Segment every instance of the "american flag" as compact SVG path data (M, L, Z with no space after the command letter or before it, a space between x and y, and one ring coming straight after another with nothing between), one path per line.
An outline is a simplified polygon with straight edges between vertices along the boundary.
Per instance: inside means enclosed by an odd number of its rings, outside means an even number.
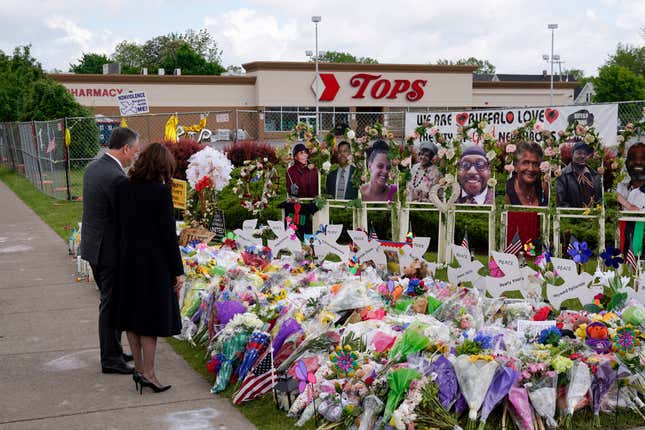
M567 252L570 250L574 249L573 243L578 242L578 239L572 234L571 234L569 239L569 243L567 247Z
M462 240L461 245L461 246L467 248L465 249L469 249L469 242L468 238L467 231L466 231Z
M518 231L517 230L511 241L511 243L509 243L504 251L506 253L513 254L517 254L522 248L522 242Z
M371 226L369 235L368 235L370 240L378 240L378 237L373 227L374 226Z
M254 369L249 372L242 382L238 391L233 398L233 403L238 404L242 402L251 400L267 393L272 390L276 383L275 372L272 356L272 349L268 348L259 359L257 364Z
M627 250L625 254L625 260L626 264L628 264L631 270L635 273L637 272L637 260L632 248L632 238L631 235L628 239Z

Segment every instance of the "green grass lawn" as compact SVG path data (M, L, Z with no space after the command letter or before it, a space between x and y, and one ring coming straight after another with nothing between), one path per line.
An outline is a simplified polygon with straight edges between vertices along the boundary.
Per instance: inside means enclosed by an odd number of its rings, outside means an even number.
M65 241L67 241L70 235L70 228L76 227L81 220L82 212L82 203L56 199L47 195L36 188L23 176L12 171L6 168L0 168L0 180L6 184L10 189Z
M67 240L69 236L69 228L76 225L81 219L82 211L82 203L59 200L52 198L38 190L24 177L5 168L0 168L0 179L28 206L63 239ZM237 407L251 423L261 430L286 430L297 429L294 425L295 421L287 417L285 413L277 410L270 394L261 398ZM208 372L205 366L207 362L205 348L195 347L185 341L168 338L168 342L176 352L186 360L192 368L210 382L214 383L214 376ZM601 428L624 428L643 424L641 417L634 412L622 411L616 415L601 415ZM573 425L573 429L588 429L592 419L590 411L586 410L576 413ZM495 411L488 421L485 429L497 429L501 427L500 422L499 411ZM233 393L233 386L219 395L230 400ZM446 268L437 272L437 278L446 280ZM593 272L595 268L595 262L585 265L585 270ZM312 419L304 429L316 428ZM486 264L487 260L484 255L475 257ZM431 259L436 256L430 253L426 256ZM514 425L510 424L508 428L512 429Z

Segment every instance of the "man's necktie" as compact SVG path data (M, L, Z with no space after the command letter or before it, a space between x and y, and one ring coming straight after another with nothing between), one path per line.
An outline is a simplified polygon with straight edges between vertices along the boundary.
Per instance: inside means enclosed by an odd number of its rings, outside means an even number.
M339 181L336 194L336 199L344 199L345 197L345 169L343 168L339 168L340 172Z

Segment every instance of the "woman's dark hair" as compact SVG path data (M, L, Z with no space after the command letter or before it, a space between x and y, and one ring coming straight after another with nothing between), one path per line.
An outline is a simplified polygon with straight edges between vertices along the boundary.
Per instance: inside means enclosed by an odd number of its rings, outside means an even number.
M368 164L371 164L376 156L380 153L388 154L389 150L388 144L382 140L376 140L371 147L366 150L366 160Z
M172 154L165 145L158 143L151 143L140 153L129 173L131 181L160 181L170 186L176 166L176 162Z
M543 151L541 147L538 143L534 142L521 141L517 144L516 153L516 160L519 160L521 154L525 152L529 152L534 154L538 156L542 161L544 157Z

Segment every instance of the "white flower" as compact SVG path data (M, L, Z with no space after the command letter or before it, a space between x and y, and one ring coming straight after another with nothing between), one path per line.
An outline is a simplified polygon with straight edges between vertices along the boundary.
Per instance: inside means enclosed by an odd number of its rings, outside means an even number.
M455 154L455 150L452 148L451 148L446 151L446 156L447 160L452 160L454 158Z
M347 139L354 140L356 136L355 132L353 130L349 130L346 134Z
M494 178L489 178L487 185L490 187L495 187L497 184L497 180Z
M496 156L496 152L494 150L490 150L486 155L487 159L490 161L492 161Z
M454 175L449 173L450 174L446 174L445 177L444 177L447 184L451 184L455 181L455 177Z
M478 123L478 128L483 130L488 124L487 123L485 120L483 120Z
M593 135L588 133L587 133L584 138L584 141L589 144L593 143L595 139Z
M209 176L213 184L213 188L217 191L221 191L229 182L231 178L230 176L233 169L233 166L228 158L221 152L211 147L207 146L202 150L194 154L189 158L186 173L187 179L191 187L195 188L196 183L205 176Z
M331 163L329 161L325 161L322 165L322 169L326 172L328 172L329 171L331 167Z
M386 136L387 134L387 130L384 126L381 131L383 136Z

